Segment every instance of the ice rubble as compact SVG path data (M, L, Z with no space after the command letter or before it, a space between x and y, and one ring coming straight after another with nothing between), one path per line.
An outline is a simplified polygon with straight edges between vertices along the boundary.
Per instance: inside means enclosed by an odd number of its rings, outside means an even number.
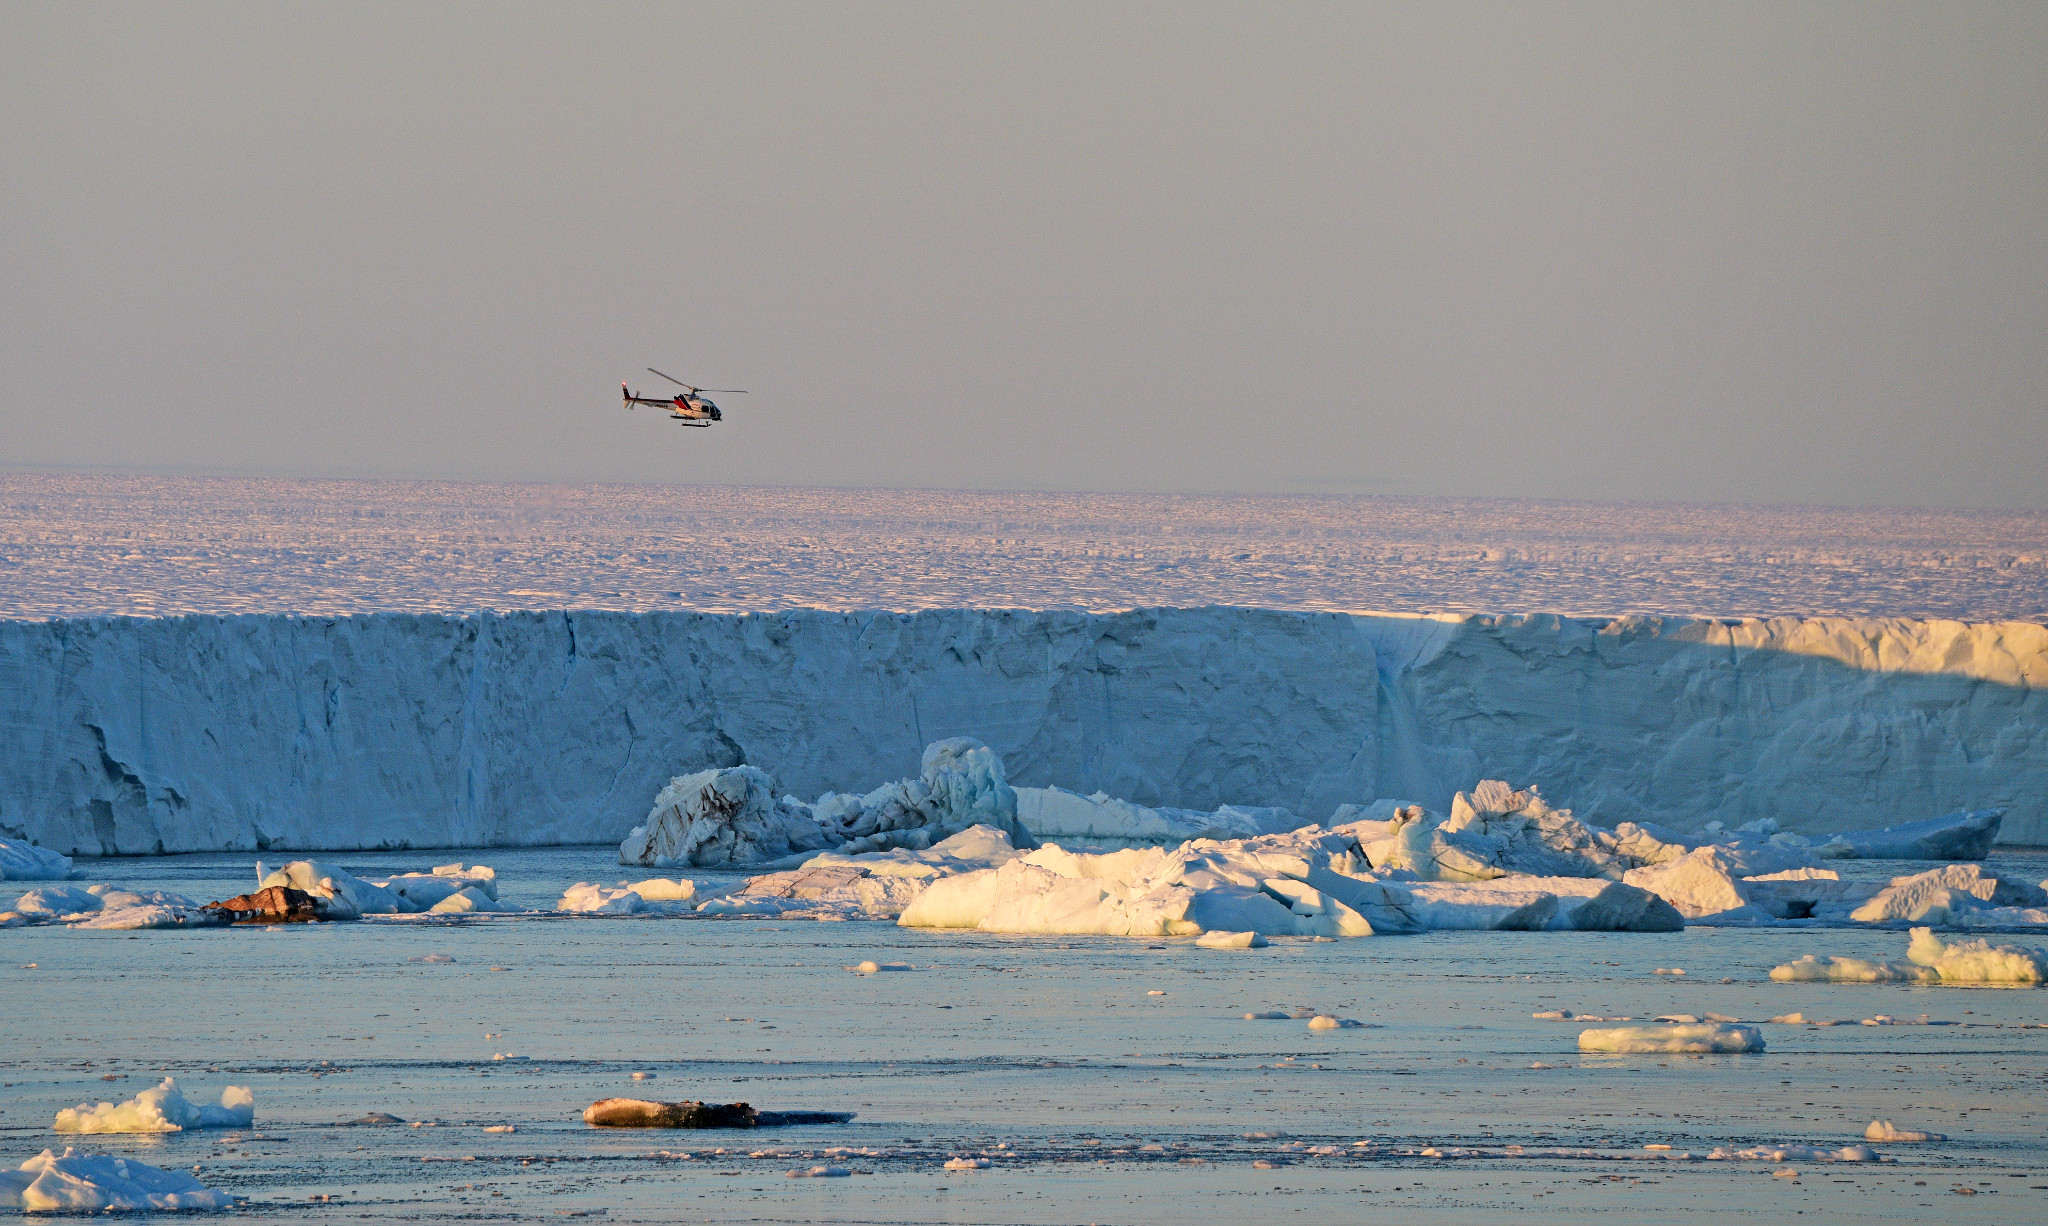
M1008 784L1000 757L970 737L934 742L924 750L919 778L889 782L864 795L827 792L813 806L778 792L769 774L753 766L717 768L675 778L657 797L645 824L635 828L620 846L620 863L660 867L768 863L825 848L851 854L895 848L921 850L977 824L1001 831L1017 846L1035 842L1018 820L1017 794Z
M229 1209L237 1202L233 1195L207 1187L187 1172L160 1169L131 1158L84 1154L69 1146L61 1155L47 1149L14 1172L0 1173L0 1208L20 1209L29 1212L63 1212L218 1210Z
M2040 983L2048 979L2048 951L2020 945L1994 945L1982 938L1945 942L1926 927L1912 928L1905 964L1839 956L1821 957L1810 955L1772 969L1769 977L1780 982L1853 982L1998 983L2011 984Z
M1591 1053L1666 1054L1759 1053L1765 1051L1765 1042L1760 1031L1752 1025L1720 1023L1681 1023L1587 1029L1578 1036L1578 1050Z
M503 912L515 909L498 902L495 871L487 866L466 866L460 863L434 867L430 873L410 873L381 878L360 878L324 861L298 860L272 870L259 860L255 868L259 889L277 886L302 891L321 901L324 919L347 920L370 914Z
M210 1128L248 1128L253 1123L253 1094L248 1087L229 1086L222 1091L219 1106L189 1103L171 1077L121 1103L101 1102L96 1107L85 1104L59 1111L52 1127L60 1133L100 1134L107 1133L161 1133Z
M0 880L49 881L60 881L82 876L82 872L74 870L68 857L23 840L0 838Z

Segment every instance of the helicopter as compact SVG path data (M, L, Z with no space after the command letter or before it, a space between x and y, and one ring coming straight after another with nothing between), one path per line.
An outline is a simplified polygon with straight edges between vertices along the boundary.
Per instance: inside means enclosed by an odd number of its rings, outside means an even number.
M715 422L722 420L722 414L716 404L705 396L706 391L722 394L746 394L744 389L703 389L685 383L652 368L647 368L650 372L683 388L683 393L667 398L638 396L622 381L622 393L625 405L629 410L641 404L668 409L672 419L686 426L707 428Z

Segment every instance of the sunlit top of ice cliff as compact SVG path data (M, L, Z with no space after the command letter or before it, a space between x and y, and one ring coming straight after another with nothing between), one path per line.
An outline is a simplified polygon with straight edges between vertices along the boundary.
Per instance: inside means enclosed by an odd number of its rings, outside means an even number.
M1093 611L1218 604L1306 610L1892 616L2048 621L2048 513L1862 510L1318 496L1136 495L307 481L0 475L0 618L286 612L320 615L565 608L734 612L804 607L895 610L947 607L1066 608Z

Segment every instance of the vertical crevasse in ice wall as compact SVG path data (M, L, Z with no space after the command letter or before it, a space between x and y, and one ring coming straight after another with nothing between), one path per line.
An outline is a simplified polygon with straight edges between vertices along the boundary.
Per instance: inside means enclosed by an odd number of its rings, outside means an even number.
M1682 827L1774 817L1789 831L1865 828L1964 808L2006 807L2005 841L2048 843L2048 627L2030 624L1858 619L1715 620L1362 615L1207 608L1105 614L964 610L915 613L380 615L345 618L259 616L0 622L0 833L71 853L615 842L645 819L656 792L680 773L750 763L798 795L864 790L918 773L927 744L969 735L1000 753L1012 784L1104 792L1153 806L1279 805L1318 818L1341 804L1397 795L1444 808L1454 792L1489 776L1539 783L1548 801L1597 823L1650 819Z

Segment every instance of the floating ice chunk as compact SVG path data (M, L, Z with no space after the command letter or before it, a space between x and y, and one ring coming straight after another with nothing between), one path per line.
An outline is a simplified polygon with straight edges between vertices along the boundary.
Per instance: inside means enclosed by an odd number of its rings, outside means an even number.
M785 1172L786 1177L795 1178L829 1178L850 1176L852 1172L847 1167L819 1165L803 1169L792 1169Z
M248 1128L253 1122L253 1093L246 1087L228 1086L222 1093L219 1106L189 1103L171 1077L123 1103L102 1102L95 1107L84 1104L57 1113L53 1128L62 1133L157 1133L209 1128Z
M82 872L74 871L70 858L24 840L0 838L0 880L33 881L60 881L82 876Z
M1947 1140L1946 1135L1932 1132L1899 1129L1890 1120L1873 1120L1867 1127L1864 1134L1866 1140L1877 1142L1898 1143L1915 1143Z
M1354 1019L1340 1018L1329 1015L1317 1015L1309 1020L1307 1024L1308 1028L1314 1030L1365 1028L1365 1024Z
M1944 942L1928 928L1913 928L1911 933L1907 957L1911 963L1936 970L1942 982L2017 983L2039 983L2048 977L2048 951L2019 945L1994 945L1983 939Z
M1644 889L1664 899L1688 919L1734 911L1749 905L1750 900L1738 870L1721 847L1709 846L1697 848L1680 858L1656 865L1628 870L1623 876L1624 883Z
M1669 932L1682 930L1685 925L1685 915L1669 902L1646 889L1621 881L1609 882L1596 895L1561 911L1571 928L1581 931ZM1564 905L1565 897L1560 895L1560 906Z
M299 860L272 871L261 862L257 864L258 889L281 885L340 903L357 914L385 914L408 913L418 909L397 893L354 876L333 865L318 861ZM337 907L332 919L355 918Z
M696 895L695 883L687 879L650 878L642 881L632 883L626 887L648 902L676 902L693 900Z
M223 1210L233 1207L237 1198L225 1192L209 1188L187 1172L158 1169L136 1159L82 1153L70 1146L60 1155L47 1149L14 1172L0 1173L0 1207L33 1212L68 1212Z
M1941 977L1931 968L1905 963L1878 961L1845 956L1816 957L1810 954L1771 969L1770 978L1780 982L1934 982Z
M853 918L894 919L926 888L926 878L889 873L878 875L851 856L838 862L755 876L727 894L707 900L696 909L707 914L833 914Z
M1198 937L1196 943L1199 947L1214 949L1249 949L1266 947L1268 943L1264 936L1256 932L1232 932L1211 930Z
M915 969L911 964L899 962L880 963L870 960L845 969L864 974L871 974L885 972L911 971Z
M482 913L509 913L517 909L500 902L477 887L465 887L448 895L432 905L428 910L437 914Z
M433 868L430 873L411 873L382 878L362 879L369 885L387 890L405 902L412 911L431 911L441 902L466 888L476 890L494 902L499 898L495 870L485 866L468 867L457 863Z
M623 887L609 887L596 883L578 882L567 889L556 905L556 911L581 913L632 914L641 911L645 900L637 891Z
M1908 921L1947 925L1966 912L1992 907L2038 907L2048 904L2048 893L2029 882L2003 879L1985 874L1979 864L1957 864L1915 875L1896 878L1852 912L1849 918L1858 922Z
M1578 1046L1580 1051L1637 1054L1687 1054L1764 1052L1765 1040L1754 1026L1717 1023L1700 1023L1587 1029L1579 1035Z
M947 1161L944 1165L944 1169L954 1171L982 1170L991 1167L991 1160L984 1157L955 1157Z
M1972 811L1959 810L1943 816L1873 830L1836 834L1830 841L1814 849L1820 856L1828 858L1959 860L1984 860L1995 843L2003 815L2003 808Z
M66 885L57 885L32 889L21 895L14 905L14 910L24 916L45 920L66 918L88 912L99 911L103 904L100 896L82 887Z
M162 891L131 891L109 886L93 886L90 891L100 896L102 905L98 911L82 913L70 923L73 928L120 930L210 926L227 923L230 917L223 912L203 907L184 896Z
M430 954L410 957L406 960L410 963L433 964L453 964L456 960L450 955L439 953Z
M482 1130L488 1133L494 1133L503 1134L516 1132L516 1126L507 1124L508 1125L499 1125L485 1126Z
M1290 1014L1280 1011L1263 1011L1261 1012L1249 1012L1243 1015L1243 1020L1290 1020Z

